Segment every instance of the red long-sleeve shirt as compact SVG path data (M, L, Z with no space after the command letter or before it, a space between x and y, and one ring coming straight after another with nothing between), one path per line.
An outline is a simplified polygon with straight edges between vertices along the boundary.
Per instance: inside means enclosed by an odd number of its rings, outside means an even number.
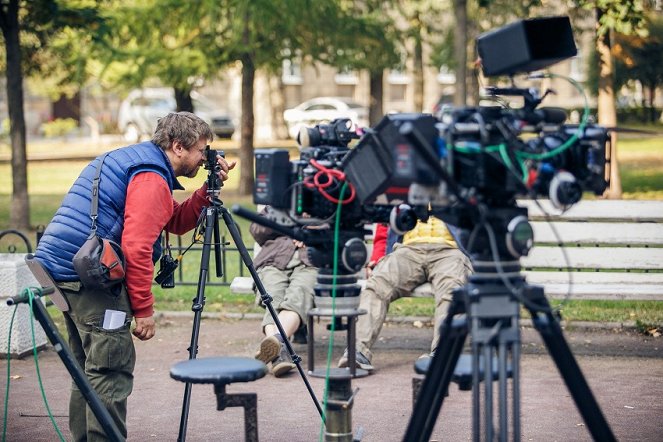
M151 286L154 269L152 259L153 245L163 229L175 234L182 234L195 227L199 214L208 203L206 196L206 183L181 204L174 200L167 183L159 174L152 172L142 172L133 177L128 186L125 205L124 226L122 237L122 247L126 260L126 284L133 312L135 317L150 317L153 313L154 296L151 291Z
M385 224L377 224L374 235L372 253L369 262L376 263L386 254L387 239L388 233L388 226Z

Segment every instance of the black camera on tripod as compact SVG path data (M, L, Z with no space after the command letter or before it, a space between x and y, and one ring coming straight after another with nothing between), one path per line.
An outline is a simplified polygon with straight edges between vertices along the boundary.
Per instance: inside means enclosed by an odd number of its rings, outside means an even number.
M256 174L254 192L254 203L270 206L269 216L280 224L287 226L325 223L338 210L339 201L342 206L343 217L341 221L345 227L358 225L366 217L366 213L357 201L353 188L349 186L341 193L345 177L342 171L342 161L350 150L347 144L360 137L351 127L350 119L335 119L329 124L321 124L311 128L302 128L298 140L300 144L300 158L291 161L288 149L258 149L255 153L255 162Z
M221 172L221 168L217 160L219 156L225 157L224 151L211 149L209 145L205 148L205 161L203 165L204 169L208 171L208 177L207 181L208 187L208 193L218 194L218 192L223 185L223 182L218 174Z

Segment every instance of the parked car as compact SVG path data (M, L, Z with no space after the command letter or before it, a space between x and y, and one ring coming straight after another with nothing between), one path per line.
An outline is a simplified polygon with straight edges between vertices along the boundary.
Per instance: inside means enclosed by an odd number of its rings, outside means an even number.
M291 138L296 139L299 132L302 127L307 127L314 126L318 124L325 124L337 118L349 118L355 126L366 127L369 125L368 120L368 108L364 107L348 98L340 97L317 97L304 102L293 108L284 111L284 119L288 127L288 133Z
M126 141L133 143L152 136L157 124L157 120L167 114L176 110L176 104L173 88L146 88L131 91L120 106L118 116L118 126ZM216 135L225 138L229 138L233 135L235 128L232 118L226 113L219 109L209 100L194 90L191 94L195 113L209 124Z

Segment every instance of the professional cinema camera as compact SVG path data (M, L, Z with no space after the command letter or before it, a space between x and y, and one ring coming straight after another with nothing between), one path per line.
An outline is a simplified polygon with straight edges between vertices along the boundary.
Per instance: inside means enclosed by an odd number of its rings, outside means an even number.
M341 118L310 128L303 128L299 135L300 159L290 161L288 149L264 149L256 151L256 181L254 191L254 203L267 205L266 217L258 217L242 208L234 208L235 212L256 222L261 223L302 241L309 246L311 262L320 269L316 293L320 298L316 305L322 308L331 308L333 286L338 287L336 308L356 308L358 301L359 287L356 283L356 273L362 269L367 259L367 252L364 242L365 231L364 224L368 222L387 222L392 206L369 205L365 206L359 203L352 185L345 185L345 176L341 170L343 160L350 150L347 144L361 136L352 127L350 120ZM333 274L338 274L334 285Z
M266 220L237 207L240 214L305 242L319 258L314 261L323 276L316 287L316 302L330 294L332 266L338 266L341 287L348 287L365 256L359 252L364 223L387 222L402 233L432 215L466 232L461 241L471 257L475 272L464 287L457 291L441 330L441 343L430 366L404 440L428 440L467 334L472 332L473 384L478 389L480 365L490 368L494 354L499 353L500 409L507 409L507 363L518 365L519 330L518 326L521 303L530 313L566 381L583 377L566 344L557 320L540 287L529 286L521 272L519 258L528 253L533 244L533 230L529 223L527 209L518 205L517 198L547 197L562 211L579 201L584 191L602 194L606 187L606 149L611 139L607 129L590 123L587 103L579 124L565 124L566 114L562 109L538 107L549 93L515 86L514 75L526 73L533 79L555 76L532 73L577 54L568 16L522 20L480 36L476 43L485 76L509 75L509 86L486 88L487 94L499 103L509 96L522 98L522 106L495 105L457 108L436 116L425 114L389 114L363 134L354 148L346 148L352 136L323 137L342 123L314 127L311 138L321 142L302 151L302 159L291 162L286 150L257 151L254 202L271 206ZM610 431L586 383L573 396L593 435L610 435ZM307 225L334 222L337 229L308 229ZM478 393L473 410L476 434L480 412ZM511 416L516 441L519 437L520 416ZM487 440L492 440L493 424L486 421ZM358 259L348 266L344 252ZM519 403L518 390L514 386L512 403ZM582 89L572 79L568 79L582 94ZM488 403L484 415L493 414ZM339 258L331 257L338 245ZM357 297L358 289L345 295ZM500 428L500 438L506 434L506 428ZM519 384L515 373L512 384Z

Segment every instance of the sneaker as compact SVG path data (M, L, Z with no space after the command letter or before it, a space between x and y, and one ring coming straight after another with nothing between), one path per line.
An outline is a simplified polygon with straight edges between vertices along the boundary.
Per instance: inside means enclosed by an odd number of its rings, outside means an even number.
M430 353L425 353L418 357L419 360L426 359L431 359L434 357L435 353L435 351L431 351Z
M296 366L291 360L286 348L282 343L280 351L278 355L272 362L272 374L277 378L283 376L295 368Z
M369 371L374 370L374 366L372 366L369 358L365 356L362 352L358 351L357 350L355 358L355 364L357 368L363 369ZM348 368L348 352L347 347L342 356L339 360L338 365L339 368Z
M273 361L278 357L281 350L282 343L275 335L271 335L264 338L261 342L258 350L255 355L255 359L259 360L266 364L267 364Z

